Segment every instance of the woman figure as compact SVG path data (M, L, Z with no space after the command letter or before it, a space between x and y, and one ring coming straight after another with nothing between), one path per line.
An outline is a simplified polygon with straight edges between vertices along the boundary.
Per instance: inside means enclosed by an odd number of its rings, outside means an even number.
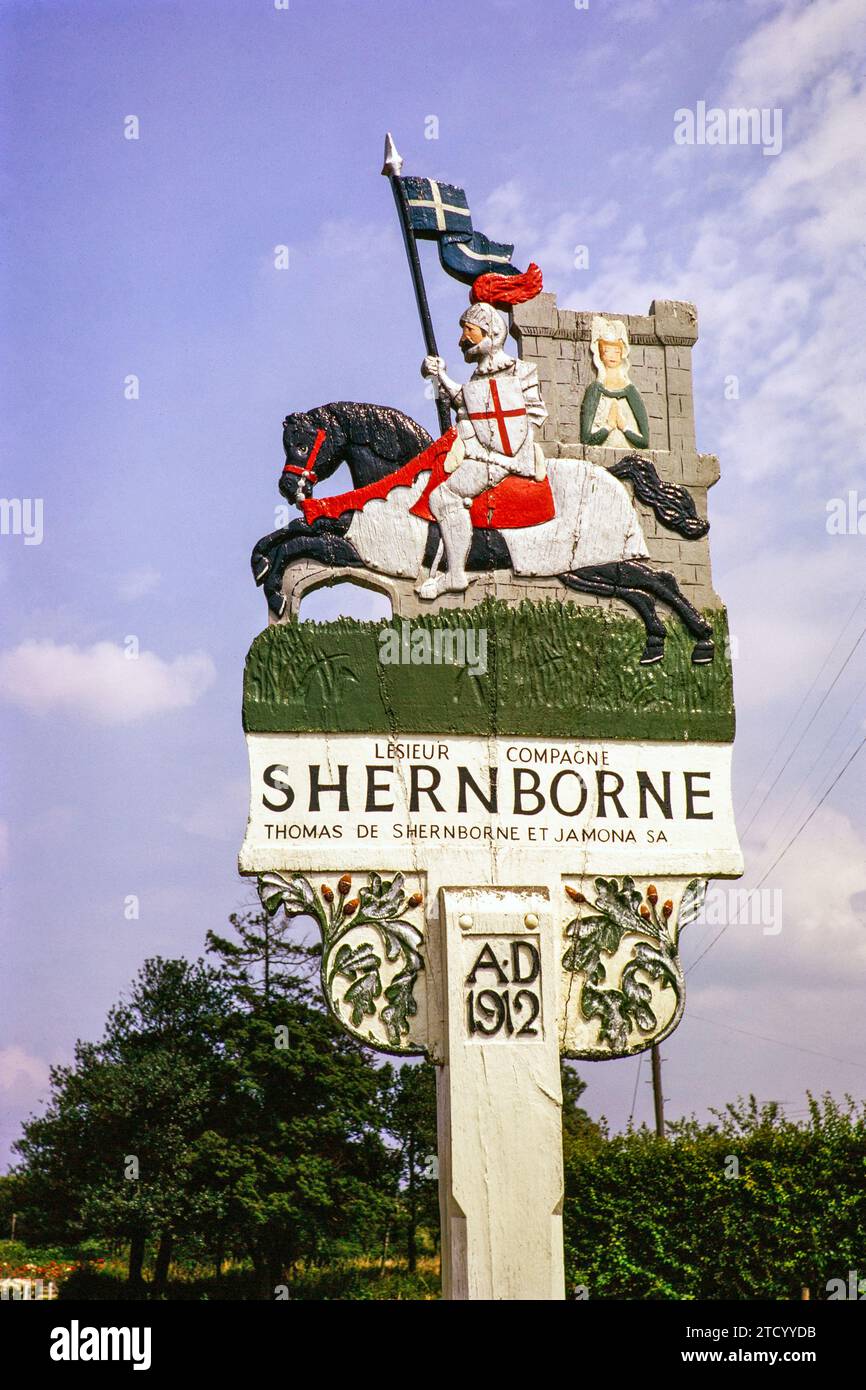
M592 324L591 348L598 379L586 389L581 408L581 443L588 445L619 449L647 449L649 445L649 425L646 410L640 394L629 378L629 346L626 328L622 320L608 320L595 315Z

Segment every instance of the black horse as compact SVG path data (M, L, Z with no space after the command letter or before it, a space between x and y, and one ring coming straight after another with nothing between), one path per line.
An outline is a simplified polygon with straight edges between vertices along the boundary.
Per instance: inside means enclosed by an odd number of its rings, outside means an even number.
M285 463L278 490L292 506L309 497L316 482L331 476L342 462L347 464L355 489L388 477L430 445L431 437L413 420L394 408L351 402L337 402L287 416L283 428ZM573 570L558 576L566 586L580 592L619 599L636 611L644 622L647 640L641 663L650 664L663 658L666 630L654 606L662 599L680 618L695 640L692 659L698 665L714 659L711 627L683 595L673 575L635 560L618 560ZM251 559L254 578L264 589L270 609L278 618L284 615L286 600L281 588L286 568L296 560L313 559L327 566L368 568L348 536L354 512L349 511L336 518L322 517L310 524L300 518L257 541ZM631 483L637 498L648 505L665 527L691 540L707 534L708 523L697 516L693 500L684 487L661 482L650 458L638 454L626 456L609 470L615 477ZM500 531L476 528L466 568L476 572L511 568L510 552ZM430 522L423 563L431 566L439 546L439 527Z
M416 422L395 408L355 402L337 402L287 416L283 425L284 467L278 490L290 505L299 505L317 481L331 477L342 462L347 464L354 488L360 488L389 476L432 444L431 436ZM284 615L286 602L281 586L286 569L294 560L315 559L328 566L368 568L347 536L353 513L349 512L338 518L322 518L309 525L300 518L260 539L252 551L251 564L256 583L264 588L269 608L279 619ZM475 531L467 566L473 572L510 567L510 557L500 532L486 529ZM423 563L431 565L439 543L439 526L432 522Z

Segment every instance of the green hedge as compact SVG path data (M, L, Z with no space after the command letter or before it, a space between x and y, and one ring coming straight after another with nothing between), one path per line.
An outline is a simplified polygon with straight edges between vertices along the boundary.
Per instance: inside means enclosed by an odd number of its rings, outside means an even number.
M826 1095L820 1103L809 1097L809 1119L804 1123L786 1122L774 1105L758 1107L754 1101L727 1108L713 1124L703 1127L692 1121L673 1126L668 1141L642 1130L597 1143L566 1146L565 1256L570 1289L582 1285L591 1299L798 1299L807 1285L813 1298L826 1299L828 1282L856 1270L866 1277L866 1109L849 1101L841 1107Z

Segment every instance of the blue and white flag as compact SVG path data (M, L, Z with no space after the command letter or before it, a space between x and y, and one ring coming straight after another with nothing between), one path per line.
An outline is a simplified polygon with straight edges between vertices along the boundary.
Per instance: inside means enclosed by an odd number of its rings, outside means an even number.
M437 239L445 234L462 236L468 239L472 234L472 222L466 193L458 187L432 180L413 177L405 177L400 180L404 192L409 213L410 225L417 236Z
M445 271L465 284L472 284L479 275L492 273L507 276L519 274L518 269L511 262L514 245L494 242L481 233L474 231L468 239L445 236L439 240L440 260Z
M467 196L462 188L434 180L404 176L400 181L405 197L411 229L417 237L437 240L441 264L447 273L466 284L472 284L478 276L485 274L516 275L520 272L511 262L513 245L494 242L481 233L474 231Z

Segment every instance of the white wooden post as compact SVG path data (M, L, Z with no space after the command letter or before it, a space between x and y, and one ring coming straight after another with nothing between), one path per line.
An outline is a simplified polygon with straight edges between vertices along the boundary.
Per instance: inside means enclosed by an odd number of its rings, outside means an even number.
M439 894L446 981L446 1059L439 1076L439 1158L444 1296L449 1299L549 1300L565 1298L562 1223L563 1181L560 1068L558 1035L559 923L553 920L547 894L544 890L444 888Z

